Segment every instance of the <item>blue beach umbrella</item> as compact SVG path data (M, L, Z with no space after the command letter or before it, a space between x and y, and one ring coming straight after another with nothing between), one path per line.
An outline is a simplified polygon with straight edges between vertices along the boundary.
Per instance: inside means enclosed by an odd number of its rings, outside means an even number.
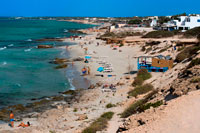
M99 67L97 70L97 71L101 72L105 69L103 67Z
M91 59L91 56L85 56L85 59Z

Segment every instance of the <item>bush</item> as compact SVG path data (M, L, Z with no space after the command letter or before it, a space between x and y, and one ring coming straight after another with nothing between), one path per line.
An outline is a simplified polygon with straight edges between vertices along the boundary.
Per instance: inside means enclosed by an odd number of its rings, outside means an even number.
M151 74L149 73L147 69L140 69L137 74L137 77L143 79L141 80L146 80L150 78L151 78Z
M139 100L132 104L126 109L125 109L123 113L121 113L121 117L124 118L126 118L132 115L133 114L138 113L136 112L140 112L143 110L141 109L143 105L147 103L149 99L150 99L158 92L155 91L153 91L146 96L145 97L144 99Z
M114 114L113 112L107 112L103 114L99 117L101 118L99 118L91 124L88 128L84 129L82 133L96 133L97 131L101 131L106 128L107 128L107 124L110 119L111 119Z
M200 27L196 27L194 28L189 30L184 33L184 37L195 37L199 35L200 33Z
M107 112L103 114L102 113L101 118L104 118L110 120L114 114L113 112Z
M133 82L132 85L134 87L139 86L143 84L144 80L138 77L135 77Z
M117 106L114 104L110 103L106 105L106 108L111 108Z
M158 107L163 104L163 101L158 101L154 103L148 103L140 107L140 111L142 112L148 109L150 109L150 107L152 107L154 108Z
M199 65L200 63L200 58L195 58L197 59L192 60L188 66L187 68L191 68L196 65Z
M185 47L183 46L181 47L180 47L176 50L181 51L185 49Z
M141 52L142 50L143 52L146 50L145 46L142 46Z
M120 44L119 47L125 46L124 45L124 44Z
M157 38L170 37L174 36L174 32L166 31L153 31L151 32L150 32L143 36L142 38Z
M200 77L193 77L190 82L192 83L196 83L200 82Z
M137 97L139 95L144 94L152 90L153 88L154 87L150 84L144 84L146 85L139 86L135 88L135 89L128 92L129 96Z
M143 22L139 19L133 19L129 21L128 24L141 24Z
M183 61L185 59L190 57L195 54L200 50L200 46L198 45L193 45L195 46L191 46L186 48L178 54L175 60L175 61L179 63Z

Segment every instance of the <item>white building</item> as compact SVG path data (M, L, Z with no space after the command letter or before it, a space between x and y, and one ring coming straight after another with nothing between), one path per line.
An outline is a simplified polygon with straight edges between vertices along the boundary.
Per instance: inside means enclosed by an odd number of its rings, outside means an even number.
M164 28L166 28L168 30L174 30L172 29L184 31L197 27L200 27L200 16L179 16L181 17L177 17L179 18L175 20L172 20L166 24L165 24Z
M157 26L157 19L155 17L150 24L151 27Z

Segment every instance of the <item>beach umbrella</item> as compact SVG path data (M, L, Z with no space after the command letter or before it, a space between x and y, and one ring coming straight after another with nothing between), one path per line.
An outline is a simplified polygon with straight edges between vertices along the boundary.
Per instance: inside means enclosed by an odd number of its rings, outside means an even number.
M103 67L99 67L97 70L97 71L101 72L105 69Z
M91 56L85 56L85 59L91 59Z

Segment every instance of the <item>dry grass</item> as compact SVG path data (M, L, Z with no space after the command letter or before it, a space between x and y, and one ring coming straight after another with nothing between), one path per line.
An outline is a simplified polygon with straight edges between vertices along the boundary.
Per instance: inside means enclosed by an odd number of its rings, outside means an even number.
M107 128L108 121L111 119L114 114L113 112L107 112L103 114L99 117L101 118L99 118L93 122L90 126L85 129L84 129L82 133L96 133L97 131L101 131L105 129L106 128Z

